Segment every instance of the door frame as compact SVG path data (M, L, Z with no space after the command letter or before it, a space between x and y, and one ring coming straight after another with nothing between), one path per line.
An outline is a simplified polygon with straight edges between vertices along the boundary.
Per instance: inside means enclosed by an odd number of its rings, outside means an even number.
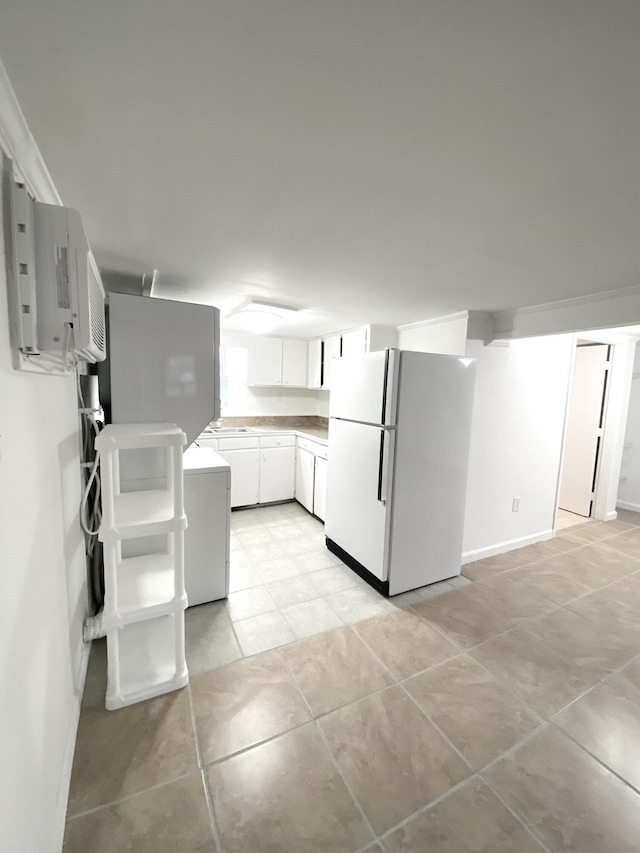
M636 344L636 338L622 335L613 330L602 330L595 332L582 332L574 334L574 345L568 385L562 443L562 451L556 487L554 514L554 532L557 531L557 515L568 422L570 392L573 381L576 347L579 340L611 345L610 363L604 411L602 438L597 466L591 518L600 521L611 521L617 518L616 505L623 450Z

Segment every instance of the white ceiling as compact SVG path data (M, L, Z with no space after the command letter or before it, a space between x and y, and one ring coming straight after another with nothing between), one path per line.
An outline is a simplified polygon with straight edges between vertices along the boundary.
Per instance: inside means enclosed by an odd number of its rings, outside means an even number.
M251 296L313 309L291 331L309 335L369 322L402 324L466 309L502 310L640 284L640 2L634 0L230 0L22 0L3 3L0 52L28 121L65 203L80 209L101 267L134 274L159 269L157 294L230 307Z

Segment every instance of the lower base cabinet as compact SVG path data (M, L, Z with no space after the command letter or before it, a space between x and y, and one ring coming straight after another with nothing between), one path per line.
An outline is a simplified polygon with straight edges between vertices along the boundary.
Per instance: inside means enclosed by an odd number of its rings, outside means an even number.
M250 505L258 503L260 478L259 463L259 449L242 449L220 450L220 454L229 464L231 468L231 508Z
M327 466L327 460L318 456L315 459L314 497L313 513L324 522L325 518L326 500Z
M260 450L260 474L259 503L263 503L290 500L294 497L295 460L295 446L290 446L264 448Z

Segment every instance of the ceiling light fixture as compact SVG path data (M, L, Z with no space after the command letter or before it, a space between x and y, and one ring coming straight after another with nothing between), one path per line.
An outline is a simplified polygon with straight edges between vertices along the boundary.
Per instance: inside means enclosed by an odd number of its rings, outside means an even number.
M257 300L249 300L230 313L229 317L234 319L244 330L259 334L264 334L273 330L277 324L284 320L289 319L297 315L300 309L294 308L273 303L269 303Z

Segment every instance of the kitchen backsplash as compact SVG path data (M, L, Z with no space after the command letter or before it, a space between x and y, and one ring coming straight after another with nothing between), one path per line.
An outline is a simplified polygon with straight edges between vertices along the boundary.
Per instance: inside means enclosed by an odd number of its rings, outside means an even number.
M215 425L231 427L236 426L258 427L263 426L276 427L280 427L284 429L303 429L305 426L310 427L328 427L328 418L314 415L308 416L291 415L289 416L250 416L222 417Z

